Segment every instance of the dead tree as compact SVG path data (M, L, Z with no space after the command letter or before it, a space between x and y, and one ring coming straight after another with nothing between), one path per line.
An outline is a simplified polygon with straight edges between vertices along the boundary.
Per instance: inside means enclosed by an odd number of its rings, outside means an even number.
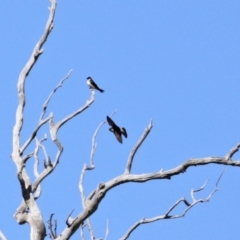
M42 47L47 40L53 28L53 22L57 4L55 0L50 0L49 17L43 35L37 43L30 57L25 66L20 73L17 85L18 93L18 104L16 112L16 121L13 130L13 150L11 156L17 170L17 177L20 184L22 196L22 201L19 206L14 215L16 220L19 224L24 224L28 223L30 227L30 239L35 240L42 240L48 235L53 239L64 240L69 239L79 228L81 231L81 236L84 240L83 228L86 226L90 232L91 239L96 239L90 219L107 193L112 189L117 187L122 184L126 184L130 182L135 182L142 183L153 180L171 179L173 176L185 173L187 169L193 166L212 164L217 164L233 166L240 166L240 161L233 161L232 157L240 149L240 144L236 144L225 156L219 157L208 157L188 160L175 168L168 170L161 169L160 171L144 174L136 174L132 173L132 168L134 157L152 129L153 125L151 120L143 132L137 143L133 147L126 162L126 166L122 174L106 182L102 182L86 197L84 190L84 177L88 170L94 170L95 166L94 161L94 156L96 149L96 137L101 127L107 121L103 121L96 130L93 136L90 163L84 165L80 176L79 189L82 201L82 211L78 213L75 217L71 217L72 212L66 218L66 227L62 230L58 229L59 233L57 235L57 222L53 220L53 213L50 217L46 226L37 202L38 199L41 195L41 184L52 172L56 170L63 151L63 147L58 137L58 132L64 124L80 114L93 104L95 95L94 90L92 90L89 99L81 106L72 113L55 123L53 113L45 116L48 105L55 92L64 84L64 81L70 77L71 69L68 73L53 90L43 105L38 124L35 127L26 141L22 145L20 140L24 121L24 110L26 103L25 83L28 75L40 56L43 52ZM188 202L184 197L178 200L164 213L153 218L145 219L141 219L126 230L121 239L128 239L133 231L142 224L150 223L156 221L184 217L187 212L198 203L209 201L213 195L218 189L218 185L221 175L216 183L216 188L211 192L209 196L203 199L196 199L193 193L204 189L206 183L200 189L191 191L192 202ZM47 135L39 139L38 132L47 122L49 125L49 131L52 142L56 145L57 151L54 159L51 160L43 143L47 140ZM35 162L33 171L36 180L31 181L26 166L32 157ZM171 214L172 210L180 204L182 201L187 207L181 214L177 215ZM42 150L45 156L44 166L44 170L39 173L39 150ZM29 152L27 150L30 144L35 141L35 148ZM0 230L0 239L6 239L2 232ZM107 227L105 239L107 238L108 232L108 227Z

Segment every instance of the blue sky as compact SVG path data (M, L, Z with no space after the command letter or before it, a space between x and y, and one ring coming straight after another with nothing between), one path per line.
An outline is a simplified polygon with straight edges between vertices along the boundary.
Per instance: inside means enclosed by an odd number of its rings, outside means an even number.
M86 111L64 126L59 133L59 138L64 146L64 152L57 168L42 184L42 195L38 202L46 222L52 212L58 220L58 233L65 229L65 220L71 210L75 209L73 216L81 211L81 201L78 187L80 172L84 163L88 163L90 154L92 136L99 123L118 109L113 119L117 124L126 128L129 136L121 146L108 130L108 126L104 124L97 137L98 146L95 158L96 170L87 173L85 180L85 190L88 194L101 182L106 182L124 171L129 153L152 118L153 129L135 157L132 172L138 174L170 169L175 167L192 157L223 156L240 141L239 111L240 45L239 15L240 1L142 1L67 1L59 0L52 33L44 47L44 52L29 75L26 84L27 103L21 141L25 141L38 121L43 103L56 85L73 68L71 76L54 96L49 106L48 113L53 112L55 120L58 121L84 104L90 93L85 81L87 76L91 76L105 92L102 94L97 92L94 104ZM164 214L170 206L182 197L190 198L190 189L199 187L210 177L210 181L204 192L196 196L205 197L213 190L217 179L225 167L226 171L219 185L220 191L215 194L209 203L201 204L194 208L182 219L157 222L139 227L129 239L196 239L235 239L239 236L240 196L239 184L240 178L239 169L215 165L208 165L189 169L185 174L174 177L170 180L154 181L143 184L125 184L114 189L107 194L92 219L96 237L104 237L107 219L109 223L109 239L119 239L138 219ZM29 239L29 225L19 226L12 217L21 200L20 186L16 177L16 169L10 157L12 150L12 131L17 103L17 92L16 85L19 74L29 57L33 48L43 32L48 16L49 1L1 1L0 16L1 45L0 49L1 93L0 105L1 113L0 157L1 161L0 188L0 228L9 239ZM49 139L46 145L49 155L54 158L57 148L51 143L47 125L39 133L39 139L47 132ZM33 160L30 160L27 169L31 172ZM181 206L173 212L179 213L183 210ZM79 239L79 231L71 239ZM30 145L27 151L31 151L35 145ZM234 157L239 160L239 153Z

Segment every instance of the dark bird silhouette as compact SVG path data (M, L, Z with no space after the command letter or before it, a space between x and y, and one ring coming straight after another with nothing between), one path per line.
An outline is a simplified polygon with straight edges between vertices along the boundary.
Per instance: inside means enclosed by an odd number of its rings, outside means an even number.
M95 83L91 77L87 77L87 84L89 85L90 89L95 89L101 92L104 92L104 90L99 88L97 84Z
M126 139L127 137L127 133L125 128L121 128L117 126L111 118L107 116L107 120L108 124L112 127L108 129L110 130L109 131L113 132L115 136L120 143L122 143L122 136L123 134Z

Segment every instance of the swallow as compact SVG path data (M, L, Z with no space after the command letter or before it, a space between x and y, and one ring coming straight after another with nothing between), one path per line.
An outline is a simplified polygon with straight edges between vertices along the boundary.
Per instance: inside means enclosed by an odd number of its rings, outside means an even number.
M120 143L122 143L122 136L123 134L126 139L127 137L127 133L125 128L121 128L117 126L111 118L107 116L107 120L108 124L112 127L108 129L110 130L109 131L113 132L115 136Z
M104 92L104 90L99 88L97 84L95 83L91 77L87 77L87 84L88 84L90 89L95 89L101 92Z

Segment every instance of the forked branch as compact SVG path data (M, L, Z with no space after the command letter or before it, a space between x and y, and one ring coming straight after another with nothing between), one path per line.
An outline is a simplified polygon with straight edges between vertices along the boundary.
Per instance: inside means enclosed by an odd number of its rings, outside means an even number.
M215 192L218 191L218 184L223 174L223 172L222 172L218 180L217 180L215 189L211 192L209 196L203 199L200 199L196 200L194 194L196 192L202 191L205 187L208 181L206 181L204 185L199 189L195 190L191 190L192 203L190 203L184 198L179 199L176 203L173 204L170 208L165 214L161 215L151 218L144 218L136 222L125 234L120 240L125 240L129 238L130 236L140 225L150 223L157 221L168 219L174 219L184 217L190 209L194 207L196 204L200 203L209 202ZM170 215L170 214L180 203L184 203L186 205L186 209L180 214L174 215Z
M43 119L43 118L45 114L49 103L54 93L63 85L64 81L68 79L72 71L71 69L69 72L59 83L50 94L46 101L44 103L42 109L42 111L38 124L33 131L31 135L23 145L21 148L20 152L23 153L24 151L29 145L37 134L40 128L51 119L52 115L50 114L47 118Z

